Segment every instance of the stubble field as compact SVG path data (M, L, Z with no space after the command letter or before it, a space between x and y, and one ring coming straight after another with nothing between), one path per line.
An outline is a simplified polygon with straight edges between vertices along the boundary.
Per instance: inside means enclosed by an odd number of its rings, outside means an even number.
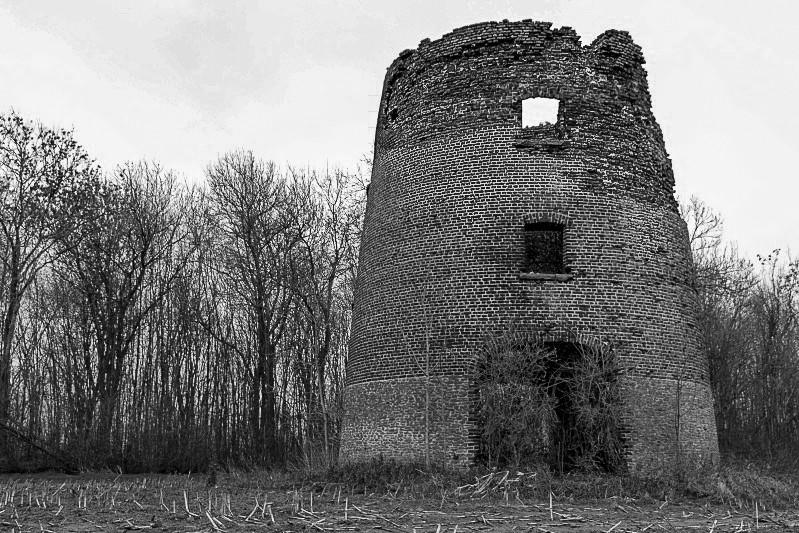
M614 497L573 501L553 494L548 498L526 498L517 490L521 484L535 483L534 474L499 472L483 476L466 485L447 487L421 498L399 482L381 493L357 490L339 483L294 483L290 478L259 473L219 474L215 486L206 475L171 475L137 476L106 474L68 476L57 474L39 474L20 478L7 475L0 477L0 530L18 532L80 532L149 530L169 532L222 531L312 531L466 532L498 531L563 532L587 531L598 532L689 531L731 532L736 531L799 531L799 514L794 510L772 510L756 504L750 509L695 499L676 502Z

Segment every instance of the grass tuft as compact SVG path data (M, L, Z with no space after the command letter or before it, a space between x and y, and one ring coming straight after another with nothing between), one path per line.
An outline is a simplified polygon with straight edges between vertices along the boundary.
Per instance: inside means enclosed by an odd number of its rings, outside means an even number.
M551 493L557 501L581 501L613 498L647 504L670 502L704 502L729 506L736 509L753 509L756 503L762 508L784 509L799 506L799 475L777 474L765 467L748 464L728 463L719 468L709 465L633 473L629 475L612 475L593 472L573 472L563 475L554 473L545 465L534 468L501 470L478 467L467 470L436 466L428 470L420 463L410 463L389 459L376 459L371 461L344 465L310 475L305 481L341 484L347 492L403 495L418 498L432 497L456 501L473 497L521 501L547 501Z

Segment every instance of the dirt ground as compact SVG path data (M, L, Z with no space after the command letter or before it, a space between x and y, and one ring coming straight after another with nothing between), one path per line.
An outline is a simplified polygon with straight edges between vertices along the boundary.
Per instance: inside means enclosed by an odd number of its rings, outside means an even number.
M148 530L170 532L229 531L372 531L422 533L509 531L536 532L591 532L698 531L706 532L799 531L799 512L755 509L747 512L695 502L659 502L646 504L613 498L593 501L528 501L508 493L487 493L475 485L422 500L411 498L399 486L385 494L354 494L335 484L317 484L300 488L278 483L264 475L219 475L217 486L209 486L207 476L128 476L108 474L73 476L52 474L22 477L0 476L0 531L25 532L80 532Z

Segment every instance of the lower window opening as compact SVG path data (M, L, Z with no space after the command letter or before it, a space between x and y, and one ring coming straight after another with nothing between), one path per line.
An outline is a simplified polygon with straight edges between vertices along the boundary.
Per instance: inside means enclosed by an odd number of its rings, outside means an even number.
M563 253L563 225L549 222L527 223L524 228L525 259L522 270L529 273L547 273L556 274L565 273Z

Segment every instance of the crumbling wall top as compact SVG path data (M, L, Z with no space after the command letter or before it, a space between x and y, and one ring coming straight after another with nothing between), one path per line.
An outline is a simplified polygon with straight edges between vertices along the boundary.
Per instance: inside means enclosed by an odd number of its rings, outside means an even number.
M516 47L520 53L540 54L551 48L565 48L577 53L581 48L580 37L573 28L566 26L559 28L553 28L551 23L526 19L521 21L511 22L504 20L500 22L495 21L478 23L458 28L435 40L423 39L417 48L404 50L388 68L389 72L408 69L411 64L419 61L427 63L450 60L462 56L480 56L480 50L490 51L494 48L511 44Z
M479 129L496 133L485 137L502 149L508 147L525 153L554 152L558 157L604 168L618 178L620 191L639 191L642 196L652 196L653 201L673 204L673 176L660 129L652 113L642 50L625 31L607 30L586 46L572 27L557 28L548 22L527 21L484 22L458 28L436 40L424 39L416 49L403 51L388 69L383 88L375 137L376 153L384 154L408 146L423 147L434 139L457 138ZM548 126L533 128L525 126L522 115L524 101L531 98L558 99L557 119ZM505 135L514 137L508 141L498 140Z

